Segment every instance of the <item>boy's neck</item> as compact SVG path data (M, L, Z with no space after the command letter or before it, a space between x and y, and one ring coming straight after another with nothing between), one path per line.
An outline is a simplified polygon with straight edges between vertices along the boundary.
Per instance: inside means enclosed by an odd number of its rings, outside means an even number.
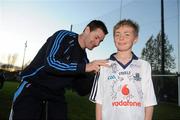
M132 59L133 55L131 51L126 52L128 51L124 52L118 52L115 54L115 58L120 62L123 64L126 64Z

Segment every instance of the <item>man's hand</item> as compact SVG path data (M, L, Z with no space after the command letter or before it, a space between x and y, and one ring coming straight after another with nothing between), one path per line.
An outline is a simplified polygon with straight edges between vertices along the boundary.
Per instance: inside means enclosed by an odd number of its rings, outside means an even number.
M91 62L87 64L86 63L86 67L85 72L92 72L96 73L99 72L100 68L100 66L107 66L108 68L109 64L108 66L108 61L106 60L95 60Z

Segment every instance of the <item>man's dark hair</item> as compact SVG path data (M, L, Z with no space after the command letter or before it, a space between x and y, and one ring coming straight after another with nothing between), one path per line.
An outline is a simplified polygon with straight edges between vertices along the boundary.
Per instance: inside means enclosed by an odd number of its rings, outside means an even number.
M88 27L90 27L90 31L97 30L95 29L99 28L103 31L105 35L108 34L108 31L105 25L102 21L98 20L94 20L90 22L87 26Z

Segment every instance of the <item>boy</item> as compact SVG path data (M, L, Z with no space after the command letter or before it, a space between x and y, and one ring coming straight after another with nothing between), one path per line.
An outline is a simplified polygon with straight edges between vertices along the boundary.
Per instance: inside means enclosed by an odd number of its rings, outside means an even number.
M138 38L139 27L138 24L131 20L126 20L126 19L117 23L114 27L113 34L114 38L114 42L117 49L117 52L111 55L109 59L109 63L111 67L101 67L100 71L98 75L96 75L90 97L89 96L90 100L96 103L96 120L151 120L153 113L153 106L157 104L152 81L151 76L151 68L149 63L145 61L138 58L132 51L133 45L137 42Z

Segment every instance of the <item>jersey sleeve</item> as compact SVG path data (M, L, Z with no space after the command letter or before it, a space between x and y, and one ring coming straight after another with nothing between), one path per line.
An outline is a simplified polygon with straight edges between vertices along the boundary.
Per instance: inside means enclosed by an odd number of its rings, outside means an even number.
M145 77L144 82L144 89L143 87L144 91L144 105L145 107L149 106L153 106L157 104L156 98L154 90L154 88L151 75L151 67L149 63L147 62L145 63L148 63L144 66L143 70L144 68L144 79Z
M103 94L103 71L101 66L100 72L97 74L96 74L92 88L91 93L89 97L89 100L95 103L102 104Z

